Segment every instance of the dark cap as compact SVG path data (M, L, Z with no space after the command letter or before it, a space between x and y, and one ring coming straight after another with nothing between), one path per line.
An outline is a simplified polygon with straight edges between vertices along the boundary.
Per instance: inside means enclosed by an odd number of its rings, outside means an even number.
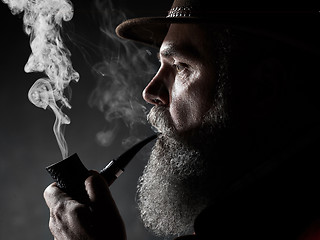
M115 29L118 36L157 47L160 47L171 23L183 23L190 24L194 23L205 24L221 24L235 27L252 32L270 35L285 39L292 39L300 44L306 45L311 48L318 48L320 25L320 14L318 9L304 8L295 8L291 7L289 8L269 7L265 8L259 7L240 7L236 6L230 0L230 4L223 4L228 7L216 6L214 2L209 0L174 0L173 5L166 16L152 17L146 17L130 19L122 23ZM277 6L275 3L273 6Z

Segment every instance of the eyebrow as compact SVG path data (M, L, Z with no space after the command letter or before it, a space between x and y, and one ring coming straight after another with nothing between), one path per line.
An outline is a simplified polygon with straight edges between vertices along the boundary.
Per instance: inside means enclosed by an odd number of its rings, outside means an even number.
M160 54L162 56L160 57L168 58L176 56L179 57L193 59L198 59L202 57L202 56L198 49L194 46L189 44L173 45L175 44L168 44L163 50L162 49L158 55L158 58Z

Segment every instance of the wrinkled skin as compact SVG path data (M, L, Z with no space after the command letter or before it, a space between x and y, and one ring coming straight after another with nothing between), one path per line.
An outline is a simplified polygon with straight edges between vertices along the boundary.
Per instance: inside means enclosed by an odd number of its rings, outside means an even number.
M90 201L89 205L82 204L74 200L56 186L56 183L49 185L44 192L44 197L50 210L50 216L49 227L55 240L67 240L65 239L80 240L84 239L88 240L111 239L124 240L126 237L124 225L120 215L111 195L106 182L98 173L92 173L94 174L85 180L85 188L88 194Z
M145 89L143 93L143 98L150 103L156 105L164 106L168 108L174 126L178 132L185 132L198 127L201 122L204 115L212 105L213 99L213 90L215 83L215 70L213 62L213 57L211 53L212 48L208 43L206 33L197 25L172 24L160 48L159 58L161 66L157 73Z

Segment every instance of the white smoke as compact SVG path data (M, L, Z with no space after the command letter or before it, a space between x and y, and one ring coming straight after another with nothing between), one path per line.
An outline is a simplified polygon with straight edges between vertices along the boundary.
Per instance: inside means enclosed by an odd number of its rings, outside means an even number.
M129 135L124 136L123 145L129 146L138 141L143 137L140 130L145 130L147 108L141 94L144 87L156 71L156 66L151 60L151 53L149 49L145 47L139 46L132 41L124 40L115 35L115 27L126 19L125 14L112 4L111 0L95 0L95 7L101 17L100 28L103 35L101 44L103 59L100 63L94 66L94 73L97 75L98 83L90 98L90 105L95 106L104 113L105 118L108 123L108 128L98 133L97 138L100 144L104 146L109 146L123 128L123 125L129 129Z
M36 81L29 91L28 96L30 101L38 107L45 109L49 106L53 111L56 117L53 129L63 157L65 159L68 155L68 150L62 129L62 124L70 124L70 118L61 111L62 107L72 108L64 94L64 90L72 80L79 81L79 74L73 68L70 59L71 53L64 45L60 33L63 21L70 21L73 16L73 7L71 2L67 0L1 0L9 6L13 14L18 14L23 13L24 30L30 37L30 44L32 52L25 66L25 72L44 72L47 76Z

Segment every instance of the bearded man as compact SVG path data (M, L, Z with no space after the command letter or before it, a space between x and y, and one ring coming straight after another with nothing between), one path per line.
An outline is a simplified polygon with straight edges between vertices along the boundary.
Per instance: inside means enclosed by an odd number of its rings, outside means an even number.
M148 120L160 133L138 185L138 205L144 225L159 235L169 236L174 235L182 239L290 239L303 240L320 239L320 211L317 190L320 180L318 176L319 164L316 148L319 141L319 101L317 97L319 54L317 23L320 17L318 11L306 10L254 10L234 9L230 10L217 8L210 1L192 0L175 0L167 17L130 19L118 26L117 33L120 37L130 39L160 48L159 52L160 68L143 92L144 100L154 105L148 116ZM94 172L84 183L91 203L81 204L52 184L43 193L50 211L50 230L56 239L126 239L125 227L105 181Z

